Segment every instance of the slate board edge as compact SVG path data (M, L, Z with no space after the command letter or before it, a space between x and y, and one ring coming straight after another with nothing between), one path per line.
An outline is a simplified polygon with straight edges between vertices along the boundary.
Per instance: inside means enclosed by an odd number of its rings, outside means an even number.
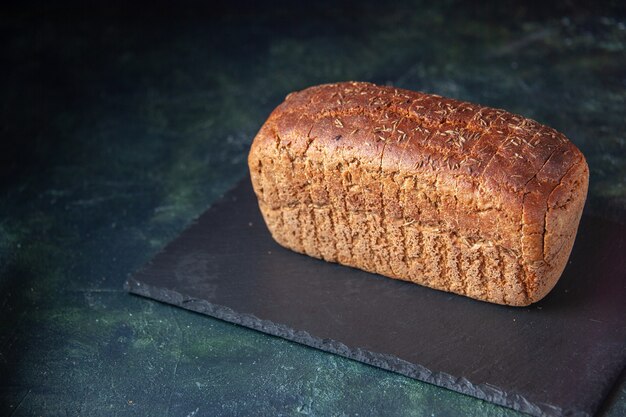
M473 384L464 377L456 378L444 372L434 372L421 365L413 364L391 355L373 352L359 348L352 349L338 341L318 338L305 331L298 331L285 325L261 319L251 314L239 313L226 306L211 303L205 300L191 298L171 289L152 286L141 282L131 276L124 285L125 290L131 293L173 305L222 320L324 351L328 352L425 382L534 416L561 417L591 417L589 413L579 410L566 408L544 403L533 403L518 393L508 393L498 387L488 384Z

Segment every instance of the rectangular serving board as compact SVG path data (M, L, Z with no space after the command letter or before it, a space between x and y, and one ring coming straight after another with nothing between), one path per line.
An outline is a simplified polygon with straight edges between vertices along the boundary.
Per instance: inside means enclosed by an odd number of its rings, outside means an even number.
M248 177L190 225L183 233L126 282L128 291L349 358L537 416L588 416L596 413L617 379L626 362L626 227L598 218L583 216L573 252L564 274L554 290L541 302L525 308L509 307L485 303L315 259L286 250L273 241L262 219Z

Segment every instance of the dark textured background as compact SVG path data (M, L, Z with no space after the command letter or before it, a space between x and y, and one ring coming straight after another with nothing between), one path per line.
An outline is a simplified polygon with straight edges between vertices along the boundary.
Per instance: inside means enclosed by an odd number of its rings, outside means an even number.
M560 129L584 151L592 171L587 212L622 222L626 211L626 15L618 3L563 2L558 5L502 2L480 6L450 2L405 2L383 7L377 2L336 3L327 1L308 4L235 2L162 4L50 5L46 2L2 7L0 23L2 58L0 75L0 415L227 415L256 414L279 415L516 415L514 412L367 366L164 305L129 296L121 287L128 274L143 264L246 172L245 159L249 142L273 107L290 91L318 83L351 79L387 83L505 108ZM626 414L626 387L622 382L605 412L612 417Z

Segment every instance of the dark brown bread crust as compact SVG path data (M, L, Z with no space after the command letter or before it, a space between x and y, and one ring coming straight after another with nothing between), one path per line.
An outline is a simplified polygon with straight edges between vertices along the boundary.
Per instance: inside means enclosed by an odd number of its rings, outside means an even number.
M588 168L583 155L564 135L535 121L503 111L438 96L370 84L353 82L316 86L290 95L272 113L252 143L248 165L263 216L273 237L284 247L319 258L491 302L521 306L540 300L551 290L562 273L572 247L587 192Z

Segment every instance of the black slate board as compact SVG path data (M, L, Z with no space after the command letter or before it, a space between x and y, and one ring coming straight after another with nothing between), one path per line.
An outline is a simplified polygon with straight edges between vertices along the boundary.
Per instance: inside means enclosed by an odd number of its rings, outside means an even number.
M203 215L125 284L131 292L334 353L534 415L567 416L592 415L597 411L624 367L626 360L626 227L584 215L573 252L563 277L550 295L540 302L527 308L514 308L489 304L314 259L285 250L273 241L262 220L250 183L247 178Z

